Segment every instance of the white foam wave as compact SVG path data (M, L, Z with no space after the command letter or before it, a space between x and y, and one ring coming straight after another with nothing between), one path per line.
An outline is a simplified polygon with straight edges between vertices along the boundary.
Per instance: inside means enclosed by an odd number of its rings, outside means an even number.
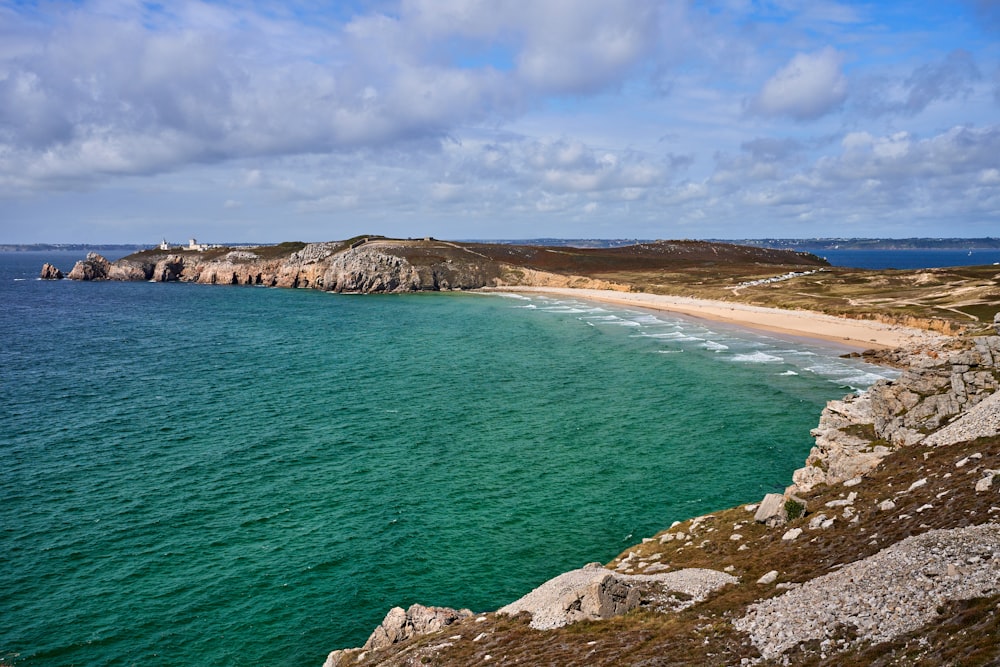
M758 351L756 352L741 354L737 354L732 357L732 360L736 362L751 363L771 363L785 361L780 357Z
M525 300L530 301L531 299L530 297L514 293L510 293L496 292L494 294L500 297L505 298L519 300Z
M799 374L798 372L791 370L787 370L777 375L784 376L798 376Z
M608 315L606 316L588 316L579 318L582 320L609 321L613 321L621 319L617 316L613 315Z
M835 380L830 380L847 385L855 389L867 388L879 380L884 378L878 374L872 373L860 373L862 374L839 378Z
M730 349L728 346L711 340L707 340L700 346L706 349L714 351L722 351Z
M662 333L648 333L644 332L640 334L637 334L637 337L645 337L659 339L678 339L699 340L701 339L693 339L684 333L683 332L675 331L676 332Z
M526 304L528 305L514 306L514 308L529 309L537 309L537 305L533 304Z

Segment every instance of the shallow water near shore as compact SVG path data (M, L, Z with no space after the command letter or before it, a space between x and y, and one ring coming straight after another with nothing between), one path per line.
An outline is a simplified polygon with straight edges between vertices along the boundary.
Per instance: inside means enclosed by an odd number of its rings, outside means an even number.
M676 520L755 499L785 487L811 446L809 434L825 402L892 372L838 357L839 350L641 310L535 295L426 294L358 297L303 291L170 284L45 282L34 280L44 258L0 255L0 301L3 305L0 393L0 587L5 593L4 623L0 624L0 659L26 665L135 664L321 664L329 649L360 645L390 607L417 602L485 610L507 603L556 574L591 561L604 561Z

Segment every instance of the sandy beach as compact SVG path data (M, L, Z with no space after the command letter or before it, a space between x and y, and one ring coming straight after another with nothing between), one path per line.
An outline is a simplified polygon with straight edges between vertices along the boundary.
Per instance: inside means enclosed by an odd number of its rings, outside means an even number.
M830 341L859 350L872 349L887 349L925 344L941 339L940 335L919 329L871 321L848 319L810 311L793 311L726 302L684 297L578 288L534 287L506 287L497 291L529 292L567 296L609 303L678 313L759 330Z

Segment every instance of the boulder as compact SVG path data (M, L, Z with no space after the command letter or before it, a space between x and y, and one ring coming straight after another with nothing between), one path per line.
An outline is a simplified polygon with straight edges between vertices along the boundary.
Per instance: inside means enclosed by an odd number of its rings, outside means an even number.
M44 280L59 280L64 278L62 271L50 263L45 263L42 268L40 275L40 278Z
M758 579L757 582L758 584L765 585L770 584L775 582L779 574L777 570L772 570L767 573Z
M784 524L787 520L785 509L785 499L784 495L775 493L765 495L759 506L754 516L755 521L772 527Z

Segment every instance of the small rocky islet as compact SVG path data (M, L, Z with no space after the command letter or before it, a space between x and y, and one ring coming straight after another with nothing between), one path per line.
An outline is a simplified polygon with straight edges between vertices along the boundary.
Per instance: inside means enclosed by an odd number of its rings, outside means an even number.
M827 404L812 435L816 443L784 493L769 494L760 501L681 522L637 544L606 565L594 563L561 575L495 612L482 613L421 605L391 609L363 647L330 652L325 667L349 665L612 664L936 664L986 665L1000 662L1000 451L1000 324L903 349L868 352L868 360L900 368L901 376ZM387 292L478 288L512 283L628 290L629 286L589 277L538 258L545 250L512 247L494 250L427 239L417 243L365 238L325 244L296 244L274 258L246 249L193 254L147 251L112 262L91 253L65 277L77 280L144 280L314 288L342 292ZM680 252L701 257L719 250L697 242L678 242L636 252L624 262L641 265L651 256ZM809 256L771 251L752 260L784 266L823 265ZM59 280L62 271L46 264L40 277Z

